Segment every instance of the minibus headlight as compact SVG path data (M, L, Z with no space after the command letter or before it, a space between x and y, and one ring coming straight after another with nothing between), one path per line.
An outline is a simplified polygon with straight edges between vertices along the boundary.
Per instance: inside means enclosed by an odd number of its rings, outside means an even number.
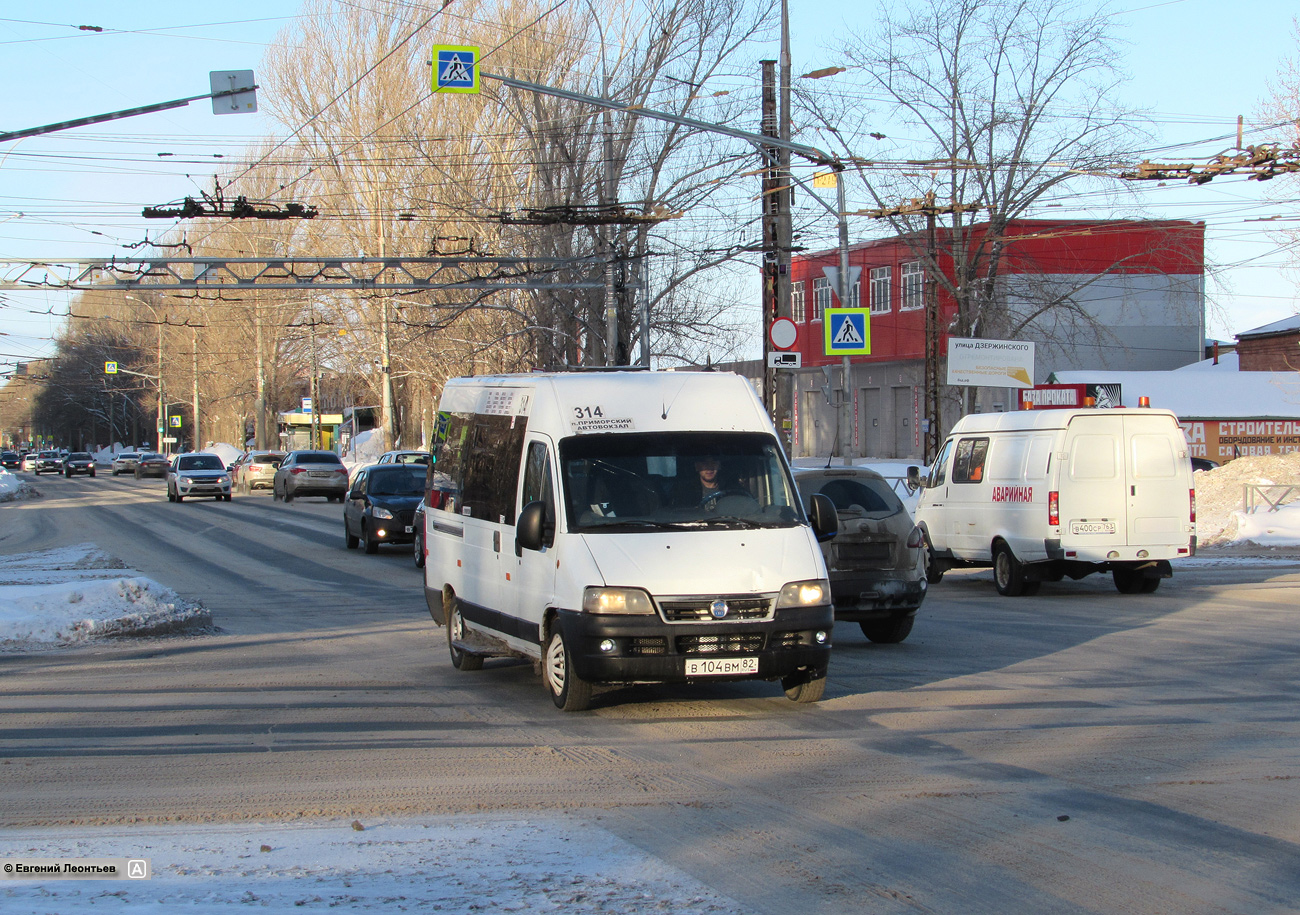
M649 594L639 589L625 588L589 587L584 590L583 607L584 612L599 614L649 615L655 613Z
M824 605L830 603L830 589L828 580L809 580L789 583L783 587L777 602L777 610Z

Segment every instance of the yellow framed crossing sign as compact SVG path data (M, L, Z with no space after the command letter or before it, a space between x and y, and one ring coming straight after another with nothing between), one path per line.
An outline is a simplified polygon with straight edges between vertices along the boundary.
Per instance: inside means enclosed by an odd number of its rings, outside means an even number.
M433 47L432 72L432 87L435 92L452 93L478 93L480 85L479 56L479 46L460 46L438 45Z
M826 356L842 356L866 354L871 353L869 310L864 308L826 308L823 319L824 335L824 351Z

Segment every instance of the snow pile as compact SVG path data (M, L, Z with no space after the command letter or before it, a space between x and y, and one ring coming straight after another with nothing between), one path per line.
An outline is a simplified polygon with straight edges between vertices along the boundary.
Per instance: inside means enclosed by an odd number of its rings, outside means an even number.
M1282 455L1238 458L1210 471L1197 472L1194 476L1197 499L1197 526L1198 546L1213 546L1247 542L1263 545L1300 545L1300 484L1300 453ZM1249 484L1264 486L1296 486L1294 490L1281 499L1284 507L1273 513L1262 500L1253 514L1244 513L1245 486ZM1274 489L1270 495L1276 502L1283 491Z
M20 480L17 476L5 469L0 468L0 502L8 502L23 499L38 498L43 495L31 485L32 484L24 480Z
M351 470L377 462L380 456L384 453L382 431L378 429L372 429L358 435L353 439L351 448L341 456L342 460Z
M245 453L235 446L224 442L210 443L202 450L206 453L215 454L220 457L224 465L228 466Z
M0 649L13 650L74 644L105 637L153 635L212 625L210 613L199 605L181 599L174 591L122 568L123 563L88 543L73 547L0 557Z

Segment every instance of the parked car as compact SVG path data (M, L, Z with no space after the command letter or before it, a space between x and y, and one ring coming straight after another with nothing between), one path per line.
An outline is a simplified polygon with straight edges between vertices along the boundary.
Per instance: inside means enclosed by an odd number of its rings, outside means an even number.
M431 453L426 451L403 451L399 450L384 452L375 463L380 464L396 463L401 464L419 464L427 467L432 461Z
M821 545L829 574L836 621L857 622L865 636L873 642L892 643L902 642L911 632L916 614L927 592L923 535L888 481L878 473L867 468L850 467L796 468L794 477L801 496L806 503L815 492L827 496L835 506L839 521L838 535Z
M345 541L348 548L354 549L363 542L367 554L377 553L380 543L410 543L414 538L414 516L417 503L421 501L424 492L425 472L423 465L388 464L372 466L361 470L353 481L344 508Z
M252 451L244 454L229 467L232 478L232 485L245 495L256 489L273 489L274 474L288 453L277 451Z
M134 471L135 478L140 479L144 477L165 477L172 461L161 453L147 452L141 454Z
M174 458L167 472L167 495L170 502L183 502L186 497L208 496L220 501L232 501L230 477L220 456L208 453L184 453Z
M65 476L70 478L76 474L86 474L93 478L96 473L95 460L89 452L72 452L63 460L63 471Z
M139 452L131 451L124 451L116 454L111 463L111 474L114 476L128 472L133 473L138 465L141 456Z
M413 539L413 548L414 564L417 569L423 569L426 561L424 545L424 531L426 502L422 498L417 505L413 517L414 534Z
M1192 457L1190 460L1192 466L1193 472L1213 470L1219 467L1219 463L1208 458L1196 457Z
M7 450L0 453L0 465L9 470L16 470L21 469L22 463L22 457L16 452Z
M63 471L63 455L57 450L43 450L38 453L33 468L35 474L39 475L43 473L52 472L60 475Z
M348 472L338 455L333 452L316 450L303 450L289 452L275 472L272 487L273 498L289 502L300 496L323 495L330 501L343 501L348 491Z

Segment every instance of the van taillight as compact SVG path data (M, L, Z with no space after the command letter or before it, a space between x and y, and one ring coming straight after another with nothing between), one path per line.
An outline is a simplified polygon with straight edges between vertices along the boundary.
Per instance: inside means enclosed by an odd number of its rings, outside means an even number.
M1190 521L1195 524L1196 521L1196 498L1195 489L1189 490L1190 506Z
M1060 522L1059 517L1059 493L1056 491L1049 491L1048 500L1049 526L1059 526Z

